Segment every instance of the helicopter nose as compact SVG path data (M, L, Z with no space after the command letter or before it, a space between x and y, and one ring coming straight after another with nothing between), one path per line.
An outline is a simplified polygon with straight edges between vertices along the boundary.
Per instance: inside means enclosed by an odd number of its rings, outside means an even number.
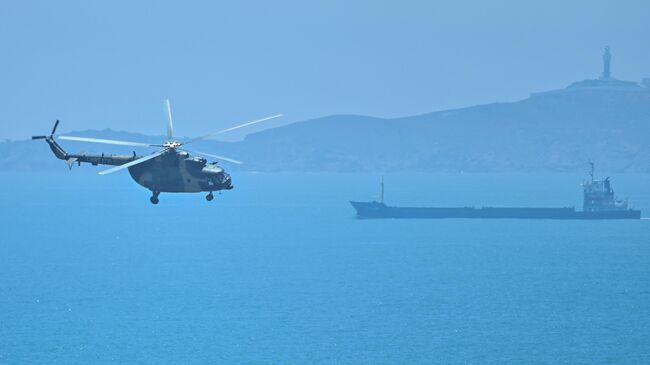
M229 190L233 188L231 177L230 175L224 172L223 180L222 180L225 187L225 189Z
M231 176L226 172L222 169L216 166L209 166L205 168L204 167L203 171L208 177L209 181L214 185L219 186L223 189L232 189Z

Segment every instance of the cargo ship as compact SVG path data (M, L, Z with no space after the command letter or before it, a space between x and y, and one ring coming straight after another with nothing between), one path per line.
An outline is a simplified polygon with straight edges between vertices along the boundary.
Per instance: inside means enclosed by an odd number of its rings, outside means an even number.
M357 219L380 219L384 218L421 219L461 218L478 219L545 219L578 220L629 219L641 219L641 211L630 208L627 200L617 200L609 178L594 180L594 164L590 163L591 167L590 174L590 179L582 184L583 190L583 210L579 211L572 207L545 208L541 207L483 207L479 208L471 207L409 207L389 206L384 203L384 183L382 177L380 200L368 202L349 201L357 213Z

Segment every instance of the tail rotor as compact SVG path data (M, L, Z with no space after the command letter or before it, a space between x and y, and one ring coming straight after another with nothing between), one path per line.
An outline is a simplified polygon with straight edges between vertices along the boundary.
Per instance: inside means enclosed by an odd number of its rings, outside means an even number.
M56 120L51 133L50 136L53 136L55 134L56 130L57 129L59 124L59 120Z
M51 133L49 136L42 135L38 136L32 136L32 140L44 139L53 138L54 135L59 124L59 120L56 120Z

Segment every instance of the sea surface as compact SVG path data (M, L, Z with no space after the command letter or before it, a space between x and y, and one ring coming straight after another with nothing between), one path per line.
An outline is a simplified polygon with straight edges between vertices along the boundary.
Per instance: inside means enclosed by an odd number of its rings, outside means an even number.
M90 166L68 172L63 165L61 172L33 173L0 172L0 364L168 364L650 364L650 221L452 220L356 220L348 200L372 200L379 195L379 174L271 174L233 173L235 188L207 202L202 194L162 194L158 206L149 204L149 193L123 173L99 177ZM386 174L386 202L398 205L481 206L581 206L580 174ZM650 218L650 175L612 175L614 188Z

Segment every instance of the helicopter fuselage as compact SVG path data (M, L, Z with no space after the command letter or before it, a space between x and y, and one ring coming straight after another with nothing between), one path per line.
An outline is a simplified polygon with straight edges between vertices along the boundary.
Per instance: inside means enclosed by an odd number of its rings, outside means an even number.
M199 192L210 192L228 189L232 189L231 177L217 163L208 163L203 157L190 157L188 153L172 150L151 160L128 168L131 177L140 185L154 192L192 193Z

